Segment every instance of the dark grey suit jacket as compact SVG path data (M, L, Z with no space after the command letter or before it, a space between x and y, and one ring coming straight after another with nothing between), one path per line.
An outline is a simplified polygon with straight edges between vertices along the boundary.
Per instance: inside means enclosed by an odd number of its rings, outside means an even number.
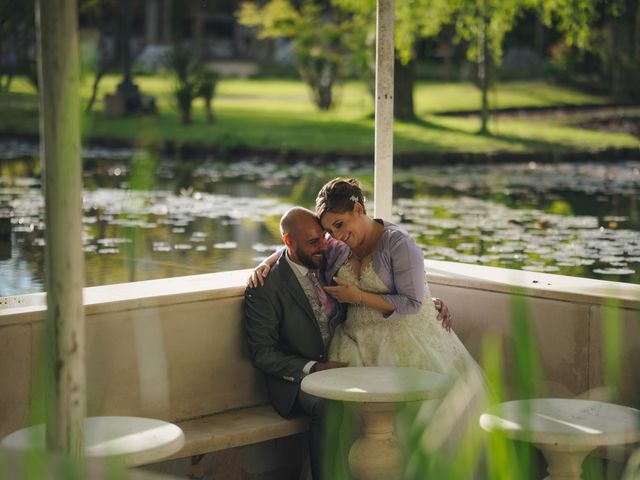
M294 273L283 254L267 276L264 287L247 288L245 295L245 327L251 362L265 374L267 387L270 401L280 415L285 416L291 414L303 376L303 367L310 361L326 361L328 352L324 346L319 328L310 304ZM335 314L330 323L332 333L338 323L344 319L345 307L339 304Z

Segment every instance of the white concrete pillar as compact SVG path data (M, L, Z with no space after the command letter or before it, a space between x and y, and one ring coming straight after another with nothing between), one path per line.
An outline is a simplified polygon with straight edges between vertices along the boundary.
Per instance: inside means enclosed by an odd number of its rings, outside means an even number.
M377 0L376 71L375 106L375 159L374 192L374 217L390 219L392 209L393 187L393 125L394 61L394 0Z
M85 390L85 333L82 289L84 285L83 249L81 240L82 218L82 199L81 195L82 175L80 128L78 23L77 0L38 0L36 4L36 21L38 37L38 59L40 98L40 125L41 159L43 166L43 185L45 200L45 284L47 295L46 341L47 345L47 447L51 450L61 451L74 456L82 456L84 441L83 432L86 409Z

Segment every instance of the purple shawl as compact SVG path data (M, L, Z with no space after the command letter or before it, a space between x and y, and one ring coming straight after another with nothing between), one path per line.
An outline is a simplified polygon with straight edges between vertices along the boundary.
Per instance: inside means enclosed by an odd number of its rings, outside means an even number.
M392 223L382 220L376 220L383 224L384 230L380 239L373 253L373 267L378 276L387 287L391 293L381 295L385 300L395 306L395 311L387 317L397 314L413 314L419 310L426 295L430 296L425 277L423 253L414 240L405 230ZM326 260L325 278L328 284L332 284L332 278L348 258L349 248L346 244L331 238L325 254Z

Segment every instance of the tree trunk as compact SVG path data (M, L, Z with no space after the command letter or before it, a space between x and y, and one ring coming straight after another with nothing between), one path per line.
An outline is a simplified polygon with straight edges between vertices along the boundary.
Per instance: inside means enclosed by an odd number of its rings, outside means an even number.
M172 30L172 14L173 0L162 0L162 13L161 34L161 38L163 43L167 45L171 44L173 39Z
M545 58L545 50L544 46L545 42L545 28L543 14L542 12L537 12L535 20L534 43L535 47L535 51L541 58Z
M115 57L108 57L106 43L108 24L107 16L105 10L103 10L102 19L100 23L97 50L97 66L94 81L92 87L92 91L91 96L85 110L85 113L91 113L94 104L97 97L98 89L101 80L108 70L115 65Z
M442 80L446 82L452 81L454 77L454 67L453 58L455 52L453 42L453 37L455 32L451 26L445 26L442 30L440 49L443 57L443 63Z
M394 118L402 120L412 120L416 119L414 109L413 92L415 80L415 60L412 59L404 66L400 60L395 60L394 71L395 69L394 94Z
M205 52L204 29L204 18L205 10L198 4L193 8L194 46L194 55L197 62L199 64L204 60Z
M487 33L488 33L488 20L483 14L481 28L479 29L478 50L478 80L481 91L481 125L479 133L485 135L489 134L489 130L488 125L490 112L489 111L488 92L489 88L490 62Z
M14 66L8 65L5 71L0 70L0 93L9 93L11 85L14 75ZM2 40L0 37L0 56L4 56L4 46L1 41ZM9 51L12 47L9 40ZM3 83L3 78L6 74L6 79Z
M319 85L316 90L316 102L319 109L325 111L330 109L332 105L332 85L330 84L328 85Z
M211 101L205 101L205 111L207 122L207 123L212 124L213 124L215 119L214 120L213 110L211 105Z
M159 15L160 9L159 0L147 0L145 3L145 43L149 45L158 43L159 35Z
M91 113L96 99L99 85L101 79L104 75L106 73L106 69L99 67L95 75L94 81L92 87L92 92L89 100L86 107L85 112L87 114Z
M624 102L627 96L626 91L628 79L625 66L626 48L628 48L625 41L626 37L626 21L622 18L615 18L612 22L612 26L611 30L612 34L611 69L611 84L610 91L611 95L616 102Z
M640 101L640 0L636 0L636 8L634 17L635 17L633 28L633 65L634 71L632 76L636 79L632 83L632 92L635 101Z
M11 84L13 80L14 74L12 70L8 70L6 74L6 80L2 86L2 93L9 93L11 86Z
M188 125L192 123L190 109L188 110L183 108L180 112L181 116L181 123L185 125Z

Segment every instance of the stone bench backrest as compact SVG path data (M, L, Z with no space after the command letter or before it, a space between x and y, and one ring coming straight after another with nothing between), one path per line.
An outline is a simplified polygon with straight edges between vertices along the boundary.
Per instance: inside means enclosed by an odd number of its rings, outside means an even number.
M87 415L132 415L179 421L233 409L267 403L263 377L250 363L244 338L242 315L243 296L241 287L235 295L173 303L159 302L158 306L143 306L139 308L109 309L86 307L86 326ZM42 390L37 381L42 364L43 322L44 310L33 311L9 316L0 316L0 437L31 423L32 397L37 401L42 399Z

